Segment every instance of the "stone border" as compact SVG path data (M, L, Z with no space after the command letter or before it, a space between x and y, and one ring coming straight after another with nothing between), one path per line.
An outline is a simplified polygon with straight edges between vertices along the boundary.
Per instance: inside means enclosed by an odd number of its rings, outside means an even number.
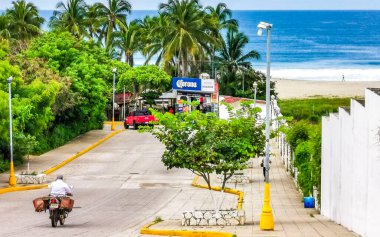
M47 182L46 174L31 175L19 174L17 175L16 176L16 183L19 184L42 184Z
M212 210L196 210L193 212L183 212L182 226L230 226L245 225L245 210L222 210L218 211Z
M227 180L227 183L250 183L250 177L244 174L234 174L231 178ZM224 182L223 181L223 175L217 175L217 181L220 183Z

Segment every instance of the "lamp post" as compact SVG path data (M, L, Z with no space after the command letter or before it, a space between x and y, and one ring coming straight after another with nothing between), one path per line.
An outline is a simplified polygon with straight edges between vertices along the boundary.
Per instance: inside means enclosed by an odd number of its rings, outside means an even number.
M257 87L257 83L255 82L253 83L254 95L254 107L256 107L256 101Z
M9 90L9 109L10 127L10 170L9 185L12 187L16 186L16 178L14 173L13 154L13 135L12 116L12 111L11 92L11 85L13 77L12 76L7 79Z
M267 31L267 50L266 57L267 61L266 78L266 134L266 147L265 151L266 155L264 162L265 172L265 178L264 199L264 203L260 220L260 228L263 230L274 230L274 220L272 210L270 204L270 194L269 171L269 160L270 156L269 151L270 127L270 117L271 113L270 108L270 33L273 25L265 22L260 22L257 27L258 27L258 36L262 36L263 29Z
M115 78L117 69L115 68L112 70L113 74L113 92L112 107L112 120L111 129L113 132L116 128L115 127L114 115L115 99Z

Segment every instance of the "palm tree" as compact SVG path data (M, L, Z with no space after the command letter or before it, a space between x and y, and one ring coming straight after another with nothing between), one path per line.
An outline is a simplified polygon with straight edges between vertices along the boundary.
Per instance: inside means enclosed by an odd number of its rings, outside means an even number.
M127 13L131 13L131 4L126 0L107 0L107 6L102 3L97 3L95 4L99 11L99 19L105 26L106 35L106 39L105 44L107 51L109 51L112 43L112 38L114 31L121 30L127 31L127 25L126 21Z
M66 30L70 32L78 38L81 38L87 34L85 26L86 26L85 22L86 14L86 4L84 0L67 0L66 4L61 1L57 3L56 7L58 10L53 11L53 15L51 18L49 26L55 29L61 29Z
M231 10L226 7L228 6L224 3L219 3L214 9L211 5L205 8L206 12L211 16L209 17L216 19L216 25L215 30L211 31L212 36L218 39L218 44L212 47L211 59L212 63L212 75L214 79L215 77L215 68L214 63L216 47L220 46L222 45L224 40L222 34L221 35L221 30L225 29L233 31L236 31L238 28L238 24L237 20L233 19Z
M141 20L135 20L131 22L130 21L129 27L128 25L127 31L122 31L119 36L115 43L121 50L121 54L125 56L126 60L126 64L127 62L132 68L134 65L134 53L140 50L141 46L141 42L140 38L142 30L141 24Z
M10 25L10 21L8 16L4 14L0 15L0 40L3 39L9 39L11 38Z
M97 5L86 6L86 13L84 21L85 25L86 25L88 37L92 40L96 40L95 39L99 42L101 42L101 33L102 31L100 27L102 26L101 22L99 18L99 9Z
M155 64L158 65L163 61L163 51L164 47L163 43L163 39L165 35L165 31L160 29L165 29L169 27L168 19L162 15L157 16L159 17L154 17L146 16L141 23L142 27L142 35L145 37L141 37L142 43L146 46L142 49L143 54L146 58L145 65L149 63L151 59L155 56L157 57Z
M9 19L10 24L9 26L10 32L13 38L17 39L26 40L38 35L42 32L40 28L44 22L44 18L40 16L36 6L32 3L26 3L25 0L12 1L13 7L5 12Z
M230 9L228 9L226 4L224 3L220 3L214 8L210 6L209 6L205 8L209 15L216 18L219 21L218 30L225 29L237 31L238 24L237 20L232 18L232 13Z
M222 49L220 50L219 55L216 56L216 60L219 64L219 69L221 73L221 84L225 87L220 89L228 94L232 94L232 88L228 88L231 86L230 82L234 82L239 76L243 76L248 73L252 68L252 63L248 60L254 59L258 59L261 57L257 51L253 50L245 54L244 54L243 50L248 42L248 37L242 33L229 30L228 29L226 41L222 46Z
M168 25L166 28L158 27L155 32L159 32L163 35L162 42L163 49L162 53L164 64L172 61L175 57L178 61L178 65L181 69L181 76L188 76L190 62L193 62L197 59L202 60L196 56L207 55L203 52L209 51L208 45L214 43L215 39L208 33L208 29L213 26L208 24L207 14L203 10L201 6L198 2L198 0L169 0L168 3L164 3L160 4L159 9L160 13L164 19L166 18Z

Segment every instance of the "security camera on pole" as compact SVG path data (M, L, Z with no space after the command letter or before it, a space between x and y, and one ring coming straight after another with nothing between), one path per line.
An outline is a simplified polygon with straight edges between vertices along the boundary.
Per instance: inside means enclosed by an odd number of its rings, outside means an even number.
M11 97L12 99L11 92L11 85L13 77L12 76L7 79L7 80L9 88L9 109L10 127L10 170L9 185L12 187L16 186L16 178L14 173L13 154L13 137L12 118L12 104Z
M274 220L272 210L270 204L270 191L269 174L270 164L269 160L270 156L269 151L270 127L270 117L271 113L270 108L270 33L273 25L265 22L260 22L258 25L258 36L262 36L263 29L267 31L267 52L266 56L267 60L266 83L266 143L266 156L264 161L265 173L265 178L264 199L264 203L260 220L260 230L274 230Z

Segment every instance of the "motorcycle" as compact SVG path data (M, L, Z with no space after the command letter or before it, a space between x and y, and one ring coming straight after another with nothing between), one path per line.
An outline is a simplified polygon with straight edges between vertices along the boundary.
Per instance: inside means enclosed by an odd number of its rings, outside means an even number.
M67 202L66 199L72 200L72 199L64 197L56 197L52 196L51 198L50 196L48 207L51 221L52 227L57 227L58 222L59 220L60 225L64 225L65 221L66 217L67 218L69 211L66 204L62 206L62 202Z
M37 198L33 200L33 204L36 212L49 211L49 218L51 219L51 223L52 227L57 227L59 221L60 225L64 225L65 221L65 220L68 216L69 212L71 212L74 204L74 200L68 196L72 196L72 194L65 194L67 195L59 196L53 196L51 195ZM71 189L73 188L71 185Z

